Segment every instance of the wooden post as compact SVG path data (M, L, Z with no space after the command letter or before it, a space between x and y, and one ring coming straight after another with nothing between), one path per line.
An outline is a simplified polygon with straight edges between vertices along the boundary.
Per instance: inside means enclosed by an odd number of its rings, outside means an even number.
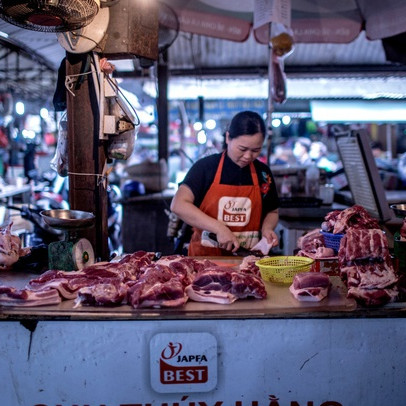
M71 210L80 210L94 213L96 217L96 222L94 227L80 232L80 236L88 239L94 247L96 259L107 260L109 256L108 244L107 209L107 193L96 175L102 173L106 158L104 146L99 139L99 116L98 105L92 75L87 74L77 77L76 84L71 88L75 96L67 92L68 140L69 146L69 202ZM90 62L91 54L73 54L67 53L66 71L68 76L90 71Z
M168 68L167 51L164 51L161 58L158 61L158 99L157 103L158 107L158 118L159 122L158 135L158 159L164 158L167 162L169 157L168 148L168 97L167 93L168 81Z

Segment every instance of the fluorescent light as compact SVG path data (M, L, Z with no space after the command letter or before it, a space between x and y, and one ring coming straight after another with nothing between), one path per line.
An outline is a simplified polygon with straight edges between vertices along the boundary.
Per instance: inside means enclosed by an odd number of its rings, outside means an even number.
M199 121L198 121L194 123L193 126L194 130L198 132L198 131L202 130L203 126L203 124Z
M207 129L212 130L216 127L216 121L212 119L208 119L210 120L207 120L205 124Z
M204 130L200 130L202 131L199 131L197 135L197 139L198 143L202 145L206 143L207 141L207 136Z
M23 115L25 111L25 106L23 102L17 102L15 105L15 109L17 114L19 115Z
M40 112L40 116L45 120L49 117L49 111L45 108L41 108Z
M291 121L291 120L290 116L286 115L285 114L282 118L282 122L284 125L288 125Z
M350 100L344 101L320 100L310 101L311 112L313 121L320 122L320 121L329 122L378 122L382 123L391 122L406 122L406 101L363 101Z
M34 131L30 130L23 129L22 132L23 137L29 139L34 139L36 135L36 133Z

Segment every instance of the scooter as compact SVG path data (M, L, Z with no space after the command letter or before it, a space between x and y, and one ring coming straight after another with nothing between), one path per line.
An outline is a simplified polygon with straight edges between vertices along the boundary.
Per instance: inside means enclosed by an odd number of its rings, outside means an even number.
M37 206L41 207L43 210L56 209L69 209L67 178L62 177L53 171L48 171L43 173L39 182L33 189L33 203Z

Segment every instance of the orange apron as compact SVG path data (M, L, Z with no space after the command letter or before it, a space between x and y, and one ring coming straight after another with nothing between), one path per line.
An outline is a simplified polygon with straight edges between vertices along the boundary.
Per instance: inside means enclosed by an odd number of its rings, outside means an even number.
M215 218L229 227L232 232L237 236L241 247L247 248L251 248L260 240L260 231L262 211L262 204L261 193L257 174L253 163L250 163L250 169L253 185L225 185L220 183L225 155L225 151L221 157L213 182L206 194L199 208L205 213L211 217ZM188 256L218 256L231 255L231 252L213 246L204 237L204 232L202 240L202 230L194 228L188 250Z

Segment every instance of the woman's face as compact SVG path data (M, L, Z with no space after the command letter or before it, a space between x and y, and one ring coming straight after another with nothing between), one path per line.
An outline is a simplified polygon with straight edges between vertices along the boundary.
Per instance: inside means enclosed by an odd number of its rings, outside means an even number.
M242 135L232 139L230 139L228 131L226 134L227 153L233 162L242 168L248 165L256 159L260 155L264 139L262 133L257 133L253 135Z

